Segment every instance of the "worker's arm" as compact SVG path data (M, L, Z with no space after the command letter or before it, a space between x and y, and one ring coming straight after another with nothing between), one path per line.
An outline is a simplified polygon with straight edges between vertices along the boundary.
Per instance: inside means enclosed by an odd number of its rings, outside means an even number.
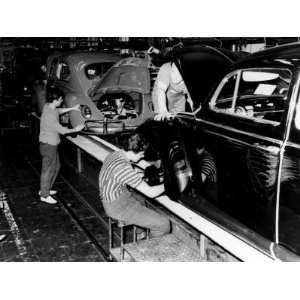
M63 135L81 131L83 128L84 130L84 125L82 124L78 125L75 127L71 129L65 127L60 124L58 123L60 122L53 122L52 125L58 133Z
M154 104L154 110L156 114L161 114L168 113L167 105L166 103L167 99L166 94L166 89L163 87L158 83L157 86L157 92L156 90L157 96L157 101L155 106Z
M80 104L78 104L70 108L59 108L57 109L59 113L59 114L63 114L68 112L72 110L76 111L80 111Z
M187 95L186 100L190 107L192 112L194 111L194 105L193 100L192 100L188 91L187 89Z
M163 184L158 185L154 186L151 186L147 184L143 179L138 186L135 188L143 192L146 196L150 198L154 198L160 195L165 191L164 186Z
M115 177L115 181L125 184L131 187L141 191L147 196L151 198L153 198L163 193L164 191L164 185L150 186L143 180L141 175L137 170L133 169L131 165L129 164L127 165L122 167L122 172L121 172L116 176ZM129 150L127 153L130 152Z
M172 114L168 112L167 103L167 98L166 94L169 86L170 84L170 77L171 67L169 63L167 63L162 66L159 71L155 82L152 97L155 115L154 119L159 121L165 119L172 117Z

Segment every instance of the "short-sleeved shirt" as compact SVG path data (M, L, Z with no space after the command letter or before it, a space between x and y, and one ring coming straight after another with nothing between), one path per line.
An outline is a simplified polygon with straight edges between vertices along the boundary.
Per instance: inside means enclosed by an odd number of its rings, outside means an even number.
M59 122L59 113L57 109L52 109L48 103L46 103L43 108L43 111L41 117L40 124L40 128L39 141L45 143L56 146L60 143L60 138L59 134L64 134L68 133L68 129L62 126Z
M188 91L180 73L178 69L174 63L169 62L162 65L158 73L154 86L152 95L152 99L154 106L155 112L158 113L157 109L158 105L158 92L157 94L158 89L162 90L166 93L168 112L173 113L184 112L185 110L186 99L188 94Z
M142 176L135 170L130 162L127 158L124 151L120 150L121 151L116 151L108 155L104 161L100 171L99 178L99 182L100 198L104 201L110 203L119 199L122 194L128 192L127 186L136 187L142 182Z

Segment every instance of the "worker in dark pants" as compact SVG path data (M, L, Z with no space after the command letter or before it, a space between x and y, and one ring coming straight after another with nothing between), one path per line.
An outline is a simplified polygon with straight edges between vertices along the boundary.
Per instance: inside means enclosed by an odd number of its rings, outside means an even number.
M84 125L79 125L72 129L69 129L60 125L59 120L59 115L73 110L80 110L79 104L71 108L58 108L62 103L64 94L61 91L55 88L51 88L48 92L47 102L44 106L40 123L40 133L39 137L40 145L40 152L43 159L42 161L42 165L39 196L41 201L51 204L55 204L57 201L51 196L57 193L52 188L58 174L60 167L60 162L57 148L60 141L60 134L67 134L81 131L84 127Z
M166 217L151 209L145 206L144 202L139 200L137 194L130 190L128 186L142 189L145 195L151 198L157 197L164 192L164 188L163 184L154 186L150 186L143 180L142 175L133 168L132 163L140 160L144 155L144 151L146 147L146 143L143 137L139 134L133 134L126 142L124 146L125 150L116 151L108 155L103 164L99 176L99 183L100 195L106 214L112 218L122 221L127 225L133 224L143 228L150 228L150 237L156 237L161 236L170 232L170 221Z

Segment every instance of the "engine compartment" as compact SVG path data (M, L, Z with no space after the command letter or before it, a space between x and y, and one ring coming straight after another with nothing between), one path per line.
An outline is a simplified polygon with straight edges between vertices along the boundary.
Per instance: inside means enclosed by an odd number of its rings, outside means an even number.
M96 105L99 110L106 118L114 120L133 119L137 118L141 114L142 110L142 102L143 98L142 94L135 92L125 93L127 92L112 92L110 93L106 93L100 96L100 98L96 101Z

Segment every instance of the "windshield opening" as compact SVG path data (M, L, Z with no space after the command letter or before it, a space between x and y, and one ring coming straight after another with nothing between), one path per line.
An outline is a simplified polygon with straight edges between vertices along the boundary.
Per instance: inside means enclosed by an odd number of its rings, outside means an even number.
M115 62L104 62L102 63L97 63L91 64L85 67L85 73L86 77L90 80L101 79L103 76L114 63Z

